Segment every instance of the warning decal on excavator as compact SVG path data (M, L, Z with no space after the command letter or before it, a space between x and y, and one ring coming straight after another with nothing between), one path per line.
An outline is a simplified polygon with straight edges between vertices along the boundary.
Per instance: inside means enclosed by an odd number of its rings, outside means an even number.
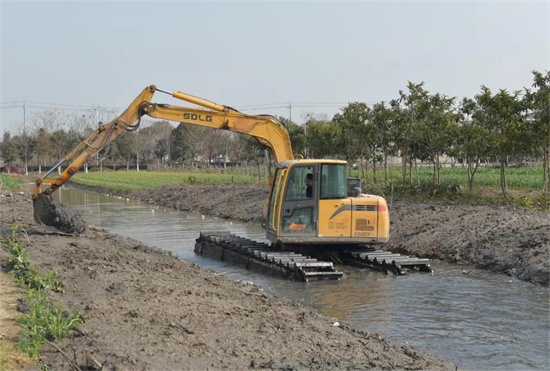
M289 229L292 230L302 230L306 228L306 224L299 224L293 223L289 225Z

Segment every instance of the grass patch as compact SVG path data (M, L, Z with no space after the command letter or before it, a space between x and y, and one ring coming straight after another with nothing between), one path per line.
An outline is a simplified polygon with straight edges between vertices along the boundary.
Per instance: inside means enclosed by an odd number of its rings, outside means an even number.
M0 178L2 186L1 189L6 190L16 190L20 189L20 184L18 180L14 177L1 174L0 173Z
M541 165L534 167L510 168L506 169L507 184L510 189L535 190L541 190L543 186L543 170ZM500 169L494 168L479 168L474 179L474 185L476 186L496 188L500 189ZM440 169L440 178L442 184L452 185L462 187L467 187L467 175L462 167L458 166L454 168L444 168ZM431 184L433 181L433 168L429 167L422 167L416 172L413 167L412 179L415 184ZM391 168L389 171L389 179L396 183L402 182L402 170L399 168ZM384 180L384 173L383 168L377 170L377 177L379 182ZM369 182L372 182L373 176L372 170L366 171L366 177ZM351 174L355 177L359 177L362 173L358 170L354 170Z
M101 187L115 190L126 191L134 191L165 186L185 184L209 184L258 182L257 178L248 175L199 172L155 172L143 171L139 172L135 171L120 171L116 172L105 172L101 173L97 172L85 174L77 174L70 179L79 184L90 186Z
M408 183L398 182L384 186L384 184L365 184L363 191L367 193L382 195L388 202L402 200L421 202L427 201L436 203L457 204L509 206L545 210L550 210L550 197L540 191L518 190L509 190L507 199L503 197L499 189L488 187L478 187L471 191L466 188L451 183L443 183L438 186L427 183L412 185Z
M8 269L10 274L18 282L27 288L26 302L28 309L17 321L22 328L20 335L20 340L16 348L26 352L32 357L36 355L43 344L47 342L55 342L67 335L72 328L84 322L82 315L76 310L69 312L62 302L55 302L49 297L48 292L53 291L62 292L64 288L53 271L49 270L44 274L40 274L29 260L29 255L18 240L17 226L13 226L12 235L2 241L1 245L9 251Z

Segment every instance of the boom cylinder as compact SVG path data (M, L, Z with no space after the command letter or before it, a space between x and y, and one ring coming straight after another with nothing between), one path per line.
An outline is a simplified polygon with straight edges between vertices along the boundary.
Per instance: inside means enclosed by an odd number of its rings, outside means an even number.
M222 112L226 110L226 107L204 99L191 95L181 92L177 91L172 94L173 97L182 100L195 104L217 111Z

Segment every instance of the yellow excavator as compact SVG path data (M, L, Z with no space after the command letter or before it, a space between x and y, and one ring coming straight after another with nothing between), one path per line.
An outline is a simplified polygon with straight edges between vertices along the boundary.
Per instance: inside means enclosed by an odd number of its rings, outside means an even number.
M293 153L288 132L276 118L270 115L247 115L232 108L181 92L167 92L152 85L145 88L122 114L107 124L101 126L85 140L62 158L44 177L37 179L33 196L35 220L40 224L56 227L59 220L59 210L53 207L52 193L64 184L85 164L89 157L108 146L110 142L125 131L135 131L139 126L141 118L145 115L155 118L203 126L250 135L271 149L276 165L275 175L270 178L271 189L268 200L264 206L264 221L267 239L278 245L357 245L386 243L389 238L389 212L384 198L372 195L361 194L360 184L352 179L348 181L346 162L332 159L297 159ZM206 108L200 109L150 102L156 91L168 94L175 98ZM65 163L69 164L57 179L47 178L53 171ZM42 185L50 185L43 192Z
M269 177L270 193L263 210L266 235L271 244L251 240L226 232L201 232L195 246L196 253L239 264L248 268L305 281L316 279L340 279L344 274L334 269L333 262L372 268L388 274L401 275L413 270L431 272L429 260L378 250L375 246L389 241L389 211L384 197L362 194L359 179L347 178L346 162L332 159L306 159L293 153L288 132L276 118L270 115L247 115L232 108L181 92L168 92L151 85L144 89L122 114L106 125L100 125L96 131L66 155L41 178L37 179L33 197L35 221L42 225L56 228L66 233L82 233L85 228L85 222L65 206L53 200L52 194L72 177L85 164L89 157L104 149L123 132L137 130L144 115L155 118L202 126L250 135L271 149L276 165L275 175ZM151 102L153 95L157 91L204 108L199 109ZM57 179L47 178L53 171L65 163L69 164ZM42 185L48 186L42 191Z

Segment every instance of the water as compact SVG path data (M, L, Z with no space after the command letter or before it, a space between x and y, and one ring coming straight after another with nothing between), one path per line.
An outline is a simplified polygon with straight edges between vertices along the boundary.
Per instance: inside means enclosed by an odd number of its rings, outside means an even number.
M220 272L230 278L251 281L280 296L293 299L365 331L376 332L399 343L406 343L448 359L463 368L520 370L529 369L550 369L550 290L505 276L476 270L469 275L462 274L462 267L438 263L434 264L435 274L415 274L399 277L381 275L377 272L342 266L336 267L347 275L344 280L303 283L265 276L198 255L193 252L194 242L200 231L212 231L227 230L245 237L265 241L265 235L260 226L162 209L99 194L68 189L58 191L58 198L84 213L89 223L106 228L111 232L130 237L173 252L180 258Z

